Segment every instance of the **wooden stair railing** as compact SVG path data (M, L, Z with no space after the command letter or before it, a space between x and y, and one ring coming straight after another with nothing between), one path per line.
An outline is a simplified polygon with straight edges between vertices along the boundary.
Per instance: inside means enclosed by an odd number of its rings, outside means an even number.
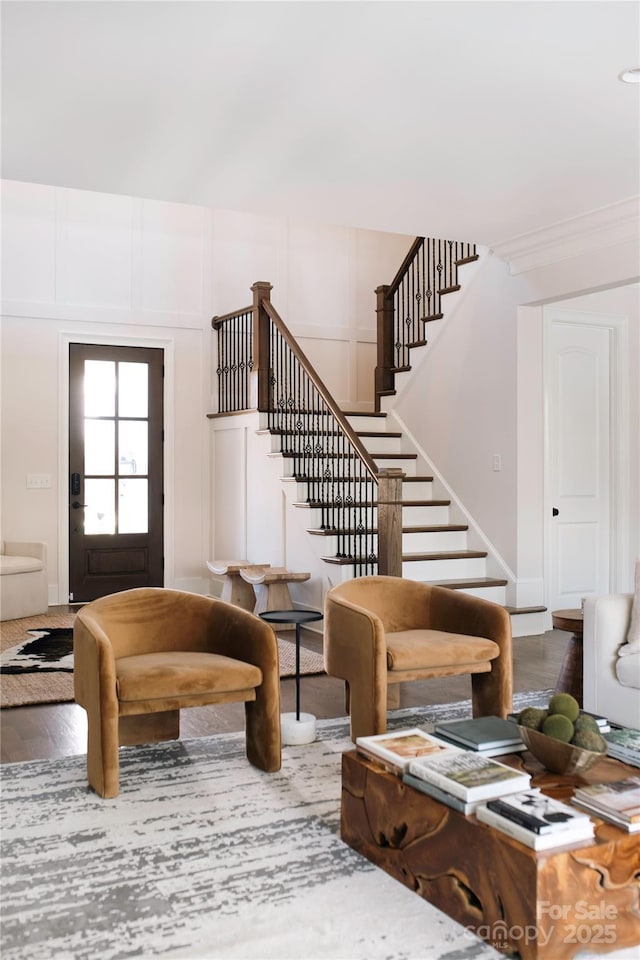
M221 316L213 317L211 323L217 335L217 378L218 410L221 414L243 411L251 408L251 374L254 365L253 354L253 306L249 306Z
M218 414L254 408L267 416L267 430L280 437L282 455L292 462L294 480L306 485L308 503L321 510L321 528L337 536L337 556L353 565L354 577L376 572L394 576L402 576L402 512L401 497L402 471L394 468L379 469L270 301L271 283L258 282L251 287L254 298L252 307L214 318L211 323L218 336ZM251 371L257 375L257 400L251 404ZM248 332L248 317L253 321Z
M442 296L459 290L457 271L459 266L478 259L475 244L429 238L417 237L411 247L391 284L379 286L376 290L377 336L377 364L375 372L375 409L379 412L381 397L395 392L395 373L410 369L410 348L426 345L426 323L442 318Z

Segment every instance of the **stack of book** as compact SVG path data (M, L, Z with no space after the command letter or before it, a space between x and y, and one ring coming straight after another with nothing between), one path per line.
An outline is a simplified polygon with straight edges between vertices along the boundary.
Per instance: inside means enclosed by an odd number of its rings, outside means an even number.
M607 755L631 765L640 767L640 730L621 727L623 728L612 729L604 735L607 742Z
M466 815L473 813L482 801L525 789L530 783L530 775L475 752L450 749L442 755L432 754L411 760L403 776L404 782Z
M372 760L391 772L402 775L407 768L411 760L417 757L456 752L460 751L418 728L408 728L389 733L356 738L356 747L358 752L368 759Z
M546 850L570 844L587 842L594 837L594 826L588 815L546 795L536 788L493 800L481 805L475 811L477 819L536 850Z
M574 792L573 802L602 819L615 824L631 833L640 832L640 777L629 777L624 779L603 784L595 784L577 788Z
M449 744L481 753L485 756L495 756L524 750L525 746L519 734L518 727L513 721L504 719L497 716L486 716L476 718L438 723L435 727L434 733Z

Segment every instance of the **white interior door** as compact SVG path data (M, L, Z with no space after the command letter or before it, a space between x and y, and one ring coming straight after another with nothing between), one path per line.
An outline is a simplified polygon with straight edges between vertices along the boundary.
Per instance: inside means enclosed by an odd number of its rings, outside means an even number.
M611 568L611 329L591 323L581 323L577 314L573 323L558 319L559 312L550 315L547 331L548 408L547 412L548 498L550 512L547 592L547 607L552 610L580 607L582 596L609 592Z

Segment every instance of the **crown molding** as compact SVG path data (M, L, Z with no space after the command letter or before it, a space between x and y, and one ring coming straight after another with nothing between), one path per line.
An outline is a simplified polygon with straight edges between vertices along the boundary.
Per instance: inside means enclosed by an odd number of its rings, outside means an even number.
M511 275L516 275L527 271L625 242L640 240L640 196L635 196L623 201L568 219L511 239L490 245L490 249L498 256L509 263Z

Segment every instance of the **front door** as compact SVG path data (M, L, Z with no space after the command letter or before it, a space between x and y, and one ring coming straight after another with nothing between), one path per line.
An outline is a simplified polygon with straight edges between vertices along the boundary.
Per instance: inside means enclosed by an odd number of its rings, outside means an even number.
M69 470L69 577L71 602L83 602L134 587L163 585L163 351L159 349L71 343L70 347Z

